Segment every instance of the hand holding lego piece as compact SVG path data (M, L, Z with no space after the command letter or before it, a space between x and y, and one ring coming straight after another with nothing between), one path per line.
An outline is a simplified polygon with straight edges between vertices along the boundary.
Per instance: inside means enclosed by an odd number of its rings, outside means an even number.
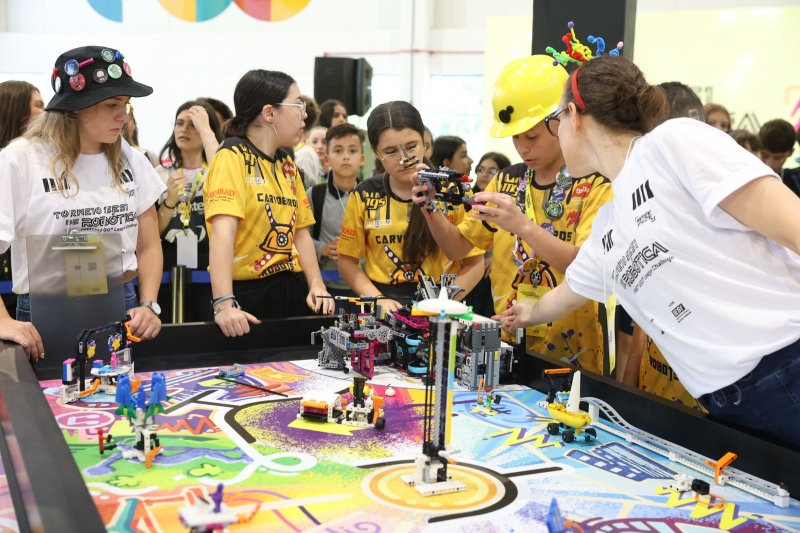
M517 205L515 199L507 194L486 192L481 192L475 195L475 204L473 204L473 212L472 216L477 219L492 223L504 230L511 233L519 233L520 229L531 222Z
M143 340L149 340L155 338L160 331L162 325L158 316L148 307L137 307L127 311L131 318L129 325L129 331L137 337Z
M468 177L457 171L442 166L439 170L420 170L414 177L418 186L427 186L416 193L417 187L411 189L417 197L427 189L428 195L423 197L425 206L429 213L439 210L445 211L452 210L452 206L465 204L471 207L472 201L469 195L472 180ZM422 203L415 200L418 205Z

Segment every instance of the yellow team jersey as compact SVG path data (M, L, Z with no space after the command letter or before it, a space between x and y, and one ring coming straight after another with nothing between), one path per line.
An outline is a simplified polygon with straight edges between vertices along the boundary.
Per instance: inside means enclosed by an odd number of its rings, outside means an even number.
M419 265L408 263L402 259L404 241L412 208L417 209L411 200L402 200L392 193L389 184L389 175L385 173L362 181L353 191L347 204L339 239L338 252L358 259L366 258L365 273L371 281L384 284L418 283L420 275L430 276L438 283L441 274L460 271L460 262L456 262L454 267L438 247ZM466 218L464 207L460 205L447 212L447 218L456 225ZM473 249L468 256L484 254L482 250Z
M245 138L232 137L225 140L213 158L208 170L204 191L205 216L209 239L213 236L210 219L216 215L230 215L239 219L234 241L233 280L248 280L261 278L283 271L301 272L296 250L293 245L294 231L314 224L313 212L308 200L296 167L290 156L282 150L277 151L274 160L262 153Z
M541 285L554 288L564 281L564 273L556 270L540 259L537 276L534 272L527 275L520 274L514 261L515 235L469 216L459 226L460 233L477 247L487 251L494 246L492 269L490 276L495 312L499 314L515 302L519 284L535 284L535 277L541 277ZM597 318L597 302L589 302L580 309L549 325L543 337L527 336L527 349L575 364L596 373L603 373L603 344L602 329ZM612 198L610 182L599 174L583 178L573 178L563 201L564 213L558 220L551 220L553 234L565 242L579 247L588 238L597 210ZM520 180L526 175L527 167L523 162L500 171L487 187L486 192L500 192L516 198ZM540 225L548 220L543 209L545 194L552 186L541 188L532 179L529 185L536 220ZM524 261L532 258L531 247L524 241L519 259ZM503 331L504 340L513 340Z
M648 336L646 347L642 356L639 374L639 386L643 390L694 409L706 412L699 402L688 393L652 339Z

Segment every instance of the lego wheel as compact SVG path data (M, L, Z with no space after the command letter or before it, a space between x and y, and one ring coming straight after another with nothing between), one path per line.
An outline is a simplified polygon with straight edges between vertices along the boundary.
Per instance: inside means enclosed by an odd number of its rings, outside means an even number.
M348 372L349 374L350 369L346 366L345 365L342 369L343 373L347 374Z
M385 418L383 417L379 417L376 422L375 425L375 429L379 430L383 430L384 429L386 424L385 422Z
M557 435L559 432L559 427L557 423L549 423L546 428L548 433L551 435Z
M574 441L574 432L571 430L565 430L562 434L562 440L566 443L570 443Z
M596 440L597 436L596 430L593 428L588 428L584 430L585 434L585 441L588 442L592 440Z

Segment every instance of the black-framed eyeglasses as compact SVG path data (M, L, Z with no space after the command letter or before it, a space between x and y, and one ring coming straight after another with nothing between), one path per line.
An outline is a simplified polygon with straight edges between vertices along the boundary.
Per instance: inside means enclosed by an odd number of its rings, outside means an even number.
M565 108L560 108L555 111L544 118L545 125L548 131L553 137L558 138L558 128L560 124L560 120L559 115L567 109ZM550 121L555 121L554 129L551 128Z

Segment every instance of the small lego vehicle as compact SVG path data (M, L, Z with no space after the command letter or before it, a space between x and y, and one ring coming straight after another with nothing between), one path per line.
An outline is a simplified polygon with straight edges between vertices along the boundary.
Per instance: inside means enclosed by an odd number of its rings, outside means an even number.
M576 436L583 434L586 442L596 439L597 435L595 428L585 428L592 422L589 414L579 409L580 395L580 371L572 372L570 368L546 369L543 376L549 380L550 386L545 407L555 422L547 424L547 432L551 435L557 435L561 433L562 440L566 443L572 443ZM561 386L557 386L556 381L559 377L562 381Z
M233 378L244 375L246 371L245 366L240 364L235 364L230 366L225 366L219 367L218 377Z
M300 403L300 411L296 418L303 418L317 420L324 422L336 423L344 416L344 412L340 395L336 393L319 391L309 391L303 397Z
M373 394L372 390L366 383L366 379L362 376L355 376L351 391L353 395L353 403L345 407L345 416L341 423L345 425L383 430L385 427L385 419L383 406L385 405L384 398Z

